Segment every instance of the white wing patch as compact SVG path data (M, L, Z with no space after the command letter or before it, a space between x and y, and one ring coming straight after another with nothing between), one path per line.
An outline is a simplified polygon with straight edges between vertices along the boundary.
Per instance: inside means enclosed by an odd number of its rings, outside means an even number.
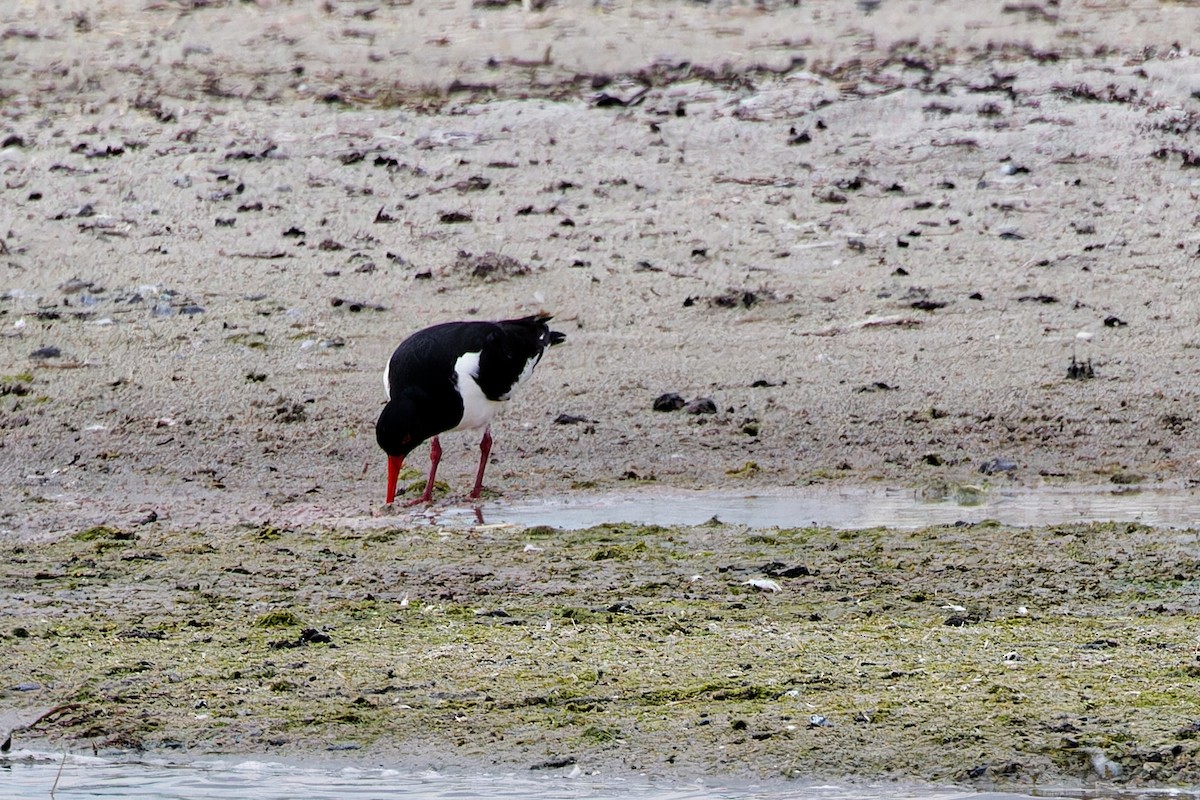
M383 378L386 398L389 402L391 400L390 381L390 363L391 359L390 358L384 368Z
M488 399L476 381L479 372L480 352L469 352L459 357L455 363L455 370L458 390L462 398L464 408L462 421L452 430L456 431L481 428L488 425L503 403Z
M536 366L540 360L540 355L528 359L523 369L514 386L518 385L526 381L532 374ZM508 399L507 394L504 399Z

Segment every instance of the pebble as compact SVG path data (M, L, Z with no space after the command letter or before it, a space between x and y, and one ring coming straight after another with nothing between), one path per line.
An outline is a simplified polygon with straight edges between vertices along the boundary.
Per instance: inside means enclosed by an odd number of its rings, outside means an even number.
M676 393L666 393L655 399L653 403L653 410L663 412L669 412L679 410L687 404L683 397Z
M1017 465L1013 462L1003 457L998 457L989 460L979 467L979 472L983 474L988 475L1011 472L1017 469Z
M70 294L82 292L85 289L92 287L93 283L91 281L87 281L77 278L72 278L59 285L58 289L65 294Z
M40 348L30 353L29 358L37 360L43 360L61 357L62 353L59 347L50 345Z

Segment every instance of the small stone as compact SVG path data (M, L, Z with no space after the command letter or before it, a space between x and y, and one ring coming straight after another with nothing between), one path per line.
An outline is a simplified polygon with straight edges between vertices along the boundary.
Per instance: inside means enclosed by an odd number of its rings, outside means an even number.
M76 277L59 284L58 289L65 294L76 294L92 287L94 282L82 280Z
M979 472L986 475L1011 472L1017 469L1017 465L1013 462L1003 457L998 457L989 460L979 467Z
M717 413L717 407L714 401L710 398L697 398L686 405L684 409L687 413L695 415L706 414L713 414Z
M312 628L309 628L302 631L299 640L304 643L323 643L327 644L332 642L331 637Z
M655 399L653 403L653 410L663 412L669 412L679 410L687 404L683 397L676 393L666 393Z

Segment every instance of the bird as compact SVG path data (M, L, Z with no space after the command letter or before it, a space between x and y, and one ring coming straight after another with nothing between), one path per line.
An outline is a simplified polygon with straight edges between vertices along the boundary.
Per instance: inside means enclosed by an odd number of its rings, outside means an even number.
M495 321L459 321L437 324L418 331L400 343L391 356L383 373L387 401L376 423L376 441L387 455L388 469L386 503L394 503L398 474L407 456L424 441L431 439L431 467L423 494L406 505L432 503L432 492L442 452L439 437L441 433L482 429L479 464L470 499L478 499L492 445L491 420L510 398L513 389L530 376L547 348L565 341L565 333L549 330L550 314L540 313L515 319Z

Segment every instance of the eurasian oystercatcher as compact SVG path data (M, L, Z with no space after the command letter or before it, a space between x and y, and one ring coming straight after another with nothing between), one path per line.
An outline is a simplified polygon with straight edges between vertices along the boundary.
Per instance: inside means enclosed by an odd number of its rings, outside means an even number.
M402 342L393 353L383 374L388 400L376 424L377 443L388 455L387 504L394 502L398 473L409 453L431 436L431 468L423 495L408 505L431 502L434 483L442 452L438 435L445 432L482 428L481 453L474 487L469 497L478 499L492 443L490 422L517 384L529 377L547 347L565 341L565 334L548 329L551 315L543 313L521 318L494 322L472 321L449 322L422 329Z

